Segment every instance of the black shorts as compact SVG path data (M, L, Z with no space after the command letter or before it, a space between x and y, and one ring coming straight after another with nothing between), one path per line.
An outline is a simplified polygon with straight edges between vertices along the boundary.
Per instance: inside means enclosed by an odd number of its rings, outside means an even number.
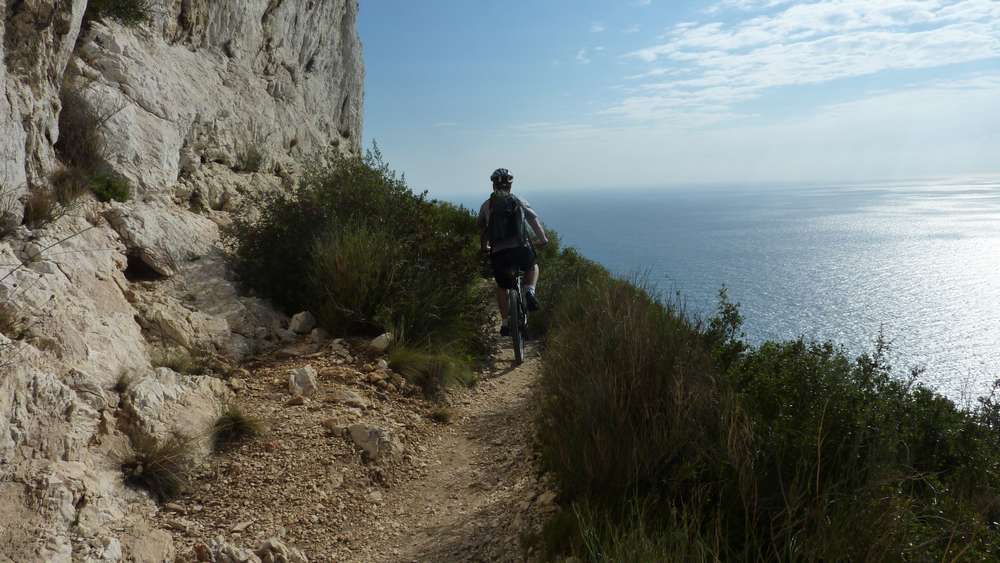
M507 289L513 288L515 284L515 269L519 269L526 272L535 266L535 256L533 250L528 247L520 247L499 251L491 255L491 262L495 280L500 288Z

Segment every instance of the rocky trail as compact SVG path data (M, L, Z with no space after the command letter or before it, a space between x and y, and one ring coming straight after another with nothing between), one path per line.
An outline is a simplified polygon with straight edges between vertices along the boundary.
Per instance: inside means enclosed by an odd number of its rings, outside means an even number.
M332 344L249 364L239 379L231 380L242 409L268 426L264 436L213 457L199 470L187 495L163 506L156 518L174 534L180 560L244 561L252 548L273 537L298 550L310 561L402 562L425 561L523 561L535 558L524 540L538 530L543 515L554 508L554 494L544 490L533 462L530 400L540 364L534 352L522 366L513 367L511 350L499 348L475 387L451 391L444 407L423 399L377 357L339 341ZM318 390L307 399L290 399L287 373L307 366L316 372Z

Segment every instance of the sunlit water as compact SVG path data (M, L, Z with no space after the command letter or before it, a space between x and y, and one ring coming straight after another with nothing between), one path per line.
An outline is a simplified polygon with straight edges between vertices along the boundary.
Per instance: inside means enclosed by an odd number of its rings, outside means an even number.
M995 180L822 187L664 189L639 192L563 193L525 193L546 224L559 232L565 242L619 274L643 273L664 293L680 292L689 310L702 314L713 311L718 289L725 284L732 300L740 303L749 340L805 338L840 342L852 355L869 350L881 327L893 346L892 362L901 375L914 365L927 368L922 381L962 401L985 393L1000 374L1000 182Z

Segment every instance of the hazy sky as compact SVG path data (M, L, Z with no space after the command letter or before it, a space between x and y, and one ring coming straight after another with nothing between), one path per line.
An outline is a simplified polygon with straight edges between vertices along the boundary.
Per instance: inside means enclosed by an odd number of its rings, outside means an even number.
M512 169L516 185L532 190L576 188L654 186L700 182L806 181L857 180L1000 173L1000 0L726 0L707 2L676 0L426 0L361 0L360 30L366 67L365 142L378 141L393 167L406 174L413 188L444 194L487 190L489 173L499 165Z

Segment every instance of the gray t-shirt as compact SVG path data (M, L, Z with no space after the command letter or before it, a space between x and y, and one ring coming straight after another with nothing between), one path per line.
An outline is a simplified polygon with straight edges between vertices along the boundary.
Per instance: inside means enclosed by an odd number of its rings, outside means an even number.
M490 204L491 200L489 198L481 205L477 222L480 229L481 233L485 233L489 227L490 209ZM500 241L491 246L491 253L526 245L528 242L521 242L516 237ZM523 208L525 221L537 220L538 216L527 201L515 195L513 196ZM530 227L528 223L525 226L525 232L530 232Z

